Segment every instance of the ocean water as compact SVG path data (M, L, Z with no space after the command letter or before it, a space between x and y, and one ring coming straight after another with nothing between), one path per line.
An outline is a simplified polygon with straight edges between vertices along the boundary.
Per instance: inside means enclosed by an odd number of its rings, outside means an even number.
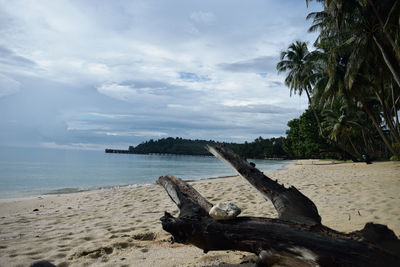
M202 179L233 175L235 171L225 165L214 157L208 156L156 155L114 154L107 154L102 151L90 151L20 148L0 148L0 198L25 197L52 194L57 194L122 187L130 187L153 184L159 176L170 174L183 179ZM287 161L253 160L261 171L270 171L282 168L290 162Z

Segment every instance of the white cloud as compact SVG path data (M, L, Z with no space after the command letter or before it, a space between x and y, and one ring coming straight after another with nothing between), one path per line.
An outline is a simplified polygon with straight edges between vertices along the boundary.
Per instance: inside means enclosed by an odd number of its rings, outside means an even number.
M105 95L119 100L128 101L134 99L137 95L136 90L130 86L125 85L121 85L113 83L111 84L104 84L100 86L97 88L98 92Z
M122 132L97 132L100 134L104 134L108 136L128 136L147 137L158 137L167 136L168 134L164 132L152 131L129 131L125 132L121 131Z
M0 103L0 114L6 114L3 121L17 121L23 125L30 117L41 118L43 114L65 126L62 138L73 144L99 142L124 143L145 141L147 136L161 136L165 134L199 138L235 138L244 140L263 133L268 134L283 135L286 121L294 117L293 110L300 110L307 106L307 101L294 96L290 98L288 89L282 84L283 76L278 76L274 68L279 52L295 40L306 38L307 23L304 16L313 9L306 10L304 1L236 1L222 0L217 4L213 1L184 2L175 0L167 1L140 0L96 1L96 9L88 1L46 0L39 2L19 0L11 1L0 0L0 21L2 25L0 43L0 96L20 92L13 105L4 101ZM269 114L267 105L281 106L282 118ZM14 118L24 112L30 116ZM34 105L35 100L43 105Z
M106 118L113 119L124 118L128 118L132 117L132 115L122 114L107 114L94 112L90 112L87 114L94 116Z
M98 63L89 63L87 66L88 71L94 75L108 75L110 71L107 65L106 64Z

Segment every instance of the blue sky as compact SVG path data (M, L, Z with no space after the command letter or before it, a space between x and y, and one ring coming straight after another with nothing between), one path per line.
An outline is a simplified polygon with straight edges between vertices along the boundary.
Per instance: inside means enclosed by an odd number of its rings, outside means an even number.
M136 1L62 0L14 1L0 0L0 146L18 146L84 149L102 149L106 147L126 147L150 139L177 136L185 138L240 142L251 141L260 136L266 137L283 136L289 120L299 116L308 105L305 97L289 96L289 90L283 85L284 75L278 75L275 68L280 52L295 40L314 41L315 35L306 32L311 22L304 20L308 13L321 8L313 2L307 9L305 1L297 0L231 1L225 0L211 1L156 1L152 0Z

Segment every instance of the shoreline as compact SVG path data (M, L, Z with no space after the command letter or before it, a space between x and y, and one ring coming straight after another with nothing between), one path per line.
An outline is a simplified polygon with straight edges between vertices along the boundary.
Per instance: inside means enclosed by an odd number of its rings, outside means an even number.
M59 266L81 266L85 265L106 266L225 266L251 266L251 263L239 264L253 255L244 252L222 251L212 251L205 255L202 250L190 245L170 244L170 235L163 231L159 219L166 211L177 217L179 211L169 198L164 189L159 186L149 186L77 193L31 198L0 200L0 262L0 266L28 266L37 260L47 260ZM400 162L378 162L371 165L363 163L346 163L326 165L310 164L310 161L303 161L301 165L291 164L284 170L277 170L266 173L271 178L286 186L293 185L315 203L322 218L322 224L339 231L348 232L362 229L367 222L386 224L398 237L400 233L400 179L397 175L400 171ZM212 203L227 201L236 203L242 210L241 216L250 216L276 218L277 214L271 203L262 198L243 178L235 177L198 180L189 183Z
M72 187L49 189L35 189L30 191L8 192L4 193L11 195L4 198L0 196L0 202L10 200L21 199L26 199L43 198L56 195L72 194L76 194L90 192L103 191L119 189L154 186L156 185L155 181L151 183L147 182L130 184L123 184L111 185L84 187ZM198 181L219 179L228 178L232 178L237 176L237 174L230 175L226 175L211 177L198 178L192 179L182 179L187 182L194 182ZM296 161L292 160L288 160L288 163L282 164L282 167L272 171L281 170L285 170L290 165L296 164ZM35 191L44 193L34 193L31 195L25 192L35 192ZM264 172L269 174L270 171ZM28 196L22 196L26 194Z
M117 190L132 189L137 188L159 186L154 182L152 183L134 184L120 185L100 186L96 186L89 189L69 188L49 189L49 193L29 196L23 197L14 197L0 198L0 202L9 202L15 200L29 200L38 198L40 199L55 196L59 197L60 196L69 195L82 194L94 192L101 192ZM208 178L192 179L184 179L185 182L195 183L197 182L209 180L224 179L234 178L238 175L229 175L225 176L213 177ZM68 190L71 189L71 192Z

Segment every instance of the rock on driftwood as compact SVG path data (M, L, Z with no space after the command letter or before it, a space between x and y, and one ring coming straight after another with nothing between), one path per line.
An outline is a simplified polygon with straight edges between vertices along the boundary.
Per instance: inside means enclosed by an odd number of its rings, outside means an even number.
M241 213L241 209L238 206L231 202L220 202L212 207L209 212L209 215L213 218L217 220L227 220L232 219L236 217Z

